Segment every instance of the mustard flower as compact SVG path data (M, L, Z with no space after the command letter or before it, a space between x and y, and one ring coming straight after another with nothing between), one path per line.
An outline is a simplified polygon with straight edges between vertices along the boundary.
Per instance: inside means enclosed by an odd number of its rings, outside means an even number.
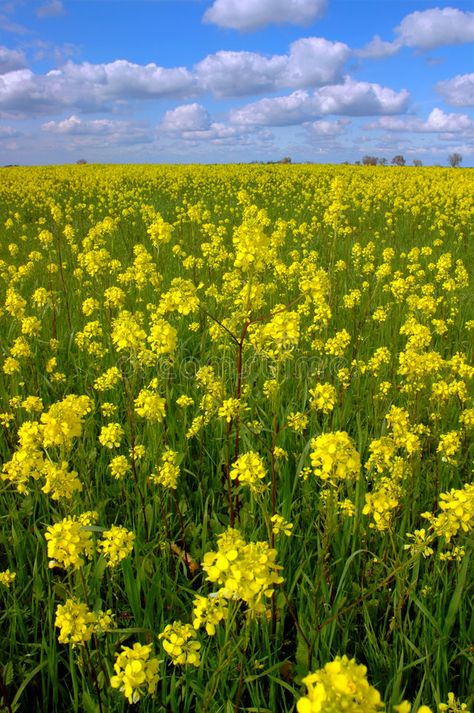
M86 512L79 516L69 516L57 523L48 527L45 536L47 543L48 556L50 560L49 566L60 566L66 568L71 567L76 569L81 567L84 563L84 557L91 558L93 551L92 531L85 529L97 520L97 512Z
M107 566L111 568L116 566L132 552L135 538L134 533L121 526L114 525L108 530L104 531L102 538L97 544L97 548L104 556L107 562Z
M158 468L156 473L151 475L150 478L153 482L157 483L165 487L175 490L177 486L177 480L180 473L180 469L178 463L178 454L169 448L166 448L162 456L161 464Z
M200 642L195 639L195 632L194 627L190 624L184 624L179 621L176 621L171 624L167 625L158 637L162 642L163 648L171 659L174 665L189 665L200 666L200 656L199 651L201 647Z
M310 454L312 467L314 474L324 480L334 483L340 480L358 479L360 471L360 457L354 446L352 440L346 432L339 431L332 433L322 434L311 441L312 450Z
M142 389L134 401L136 413L147 420L153 422L158 422L162 421L165 415L165 399L155 392L148 389Z
M228 606L227 600L222 596L217 593L204 597L200 595L196 595L193 602L193 625L196 630L205 625L206 633L210 636L214 636L216 632L216 625L227 616Z
M279 514L276 513L269 519L272 524L272 533L276 535L282 533L289 537L292 534L293 524L287 521Z
M266 476L266 470L261 456L255 452L251 451L240 456L231 467L230 474L231 480L237 480L240 485L249 486L251 491L255 493L261 492L264 487L262 481Z
M124 431L122 427L119 423L110 423L102 427L99 436L99 442L104 446L110 449L119 447L121 443L122 439L124 435Z
M327 664L320 670L305 677L303 681L308 690L306 695L297 702L297 713L339 713L344 710L354 713L376 713L384 709L379 692L367 682L367 670L365 666L356 664L355 659L350 659L346 656L339 657Z
M159 666L161 662L157 658L151 657L152 645L142 645L137 642L132 647L122 646L121 652L117 654L114 666L115 675L111 677L110 682L112 688L118 688L123 694L130 704L134 704L138 702L145 692L151 695L155 692L159 679Z
M45 478L45 485L41 488L44 493L50 494L53 500L59 500L63 498L70 500L75 492L81 492L83 487L76 471L69 471L67 462L63 460L60 464L46 461L43 470L43 474Z
M58 641L64 644L71 643L73 646L86 643L90 640L94 632L94 628L97 620L97 616L89 610L86 604L72 599L67 599L64 605L58 605L56 611L55 626L60 629Z
M319 383L314 388L309 390L311 398L310 406L313 411L321 411L326 414L332 411L336 402L336 390L332 385L327 383L323 384Z
M131 470L131 466L126 456L120 455L113 458L109 464L109 468L113 477L118 480L124 478Z
M7 570L0 572L0 584L6 587L7 588L11 587L10 586L14 581L16 577L16 573L12 572L8 569Z

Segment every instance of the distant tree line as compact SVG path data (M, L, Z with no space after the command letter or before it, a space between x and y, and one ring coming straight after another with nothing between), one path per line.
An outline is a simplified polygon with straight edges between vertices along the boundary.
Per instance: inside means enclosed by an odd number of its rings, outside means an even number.
M373 166L379 165L385 167L388 163L386 158L369 155L365 155L362 159L362 161L355 161L356 165ZM456 152L448 156L448 162L451 167L459 167L462 161L462 156ZM406 166L406 161L404 155L398 154L391 159L391 164L394 166ZM412 163L414 167L421 167L424 163L419 159L413 159Z

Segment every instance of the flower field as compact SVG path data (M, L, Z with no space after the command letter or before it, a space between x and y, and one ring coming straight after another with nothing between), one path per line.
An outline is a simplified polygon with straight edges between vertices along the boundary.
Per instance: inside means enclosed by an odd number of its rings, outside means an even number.
M470 170L332 166L85 166L1 169L0 184L0 710L60 712L255 713L421 713L474 710L473 530L474 526L473 442L474 426L473 174Z

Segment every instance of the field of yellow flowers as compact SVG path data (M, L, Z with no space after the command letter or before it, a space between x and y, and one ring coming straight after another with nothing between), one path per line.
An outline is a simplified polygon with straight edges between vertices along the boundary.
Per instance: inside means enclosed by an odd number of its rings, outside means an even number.
M474 428L473 173L467 170L332 166L87 166L1 169L0 191L0 710L45 712L268 713L423 713L472 711L474 702L473 533L474 526L473 439Z

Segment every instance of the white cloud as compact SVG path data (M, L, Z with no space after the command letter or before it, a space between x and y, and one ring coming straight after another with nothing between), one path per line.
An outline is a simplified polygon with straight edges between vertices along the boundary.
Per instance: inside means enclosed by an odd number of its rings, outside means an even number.
M343 43L312 37L300 39L292 43L287 54L267 57L258 53L221 51L206 57L190 71L185 67L164 68L155 64L139 65L122 59L102 64L68 62L42 76L24 68L24 56L18 52L0 47L0 71L3 63L7 74L0 81L0 111L3 115L58 114L65 110L86 112L109 111L121 104L135 100L171 98L191 98L209 92L218 97L241 96L291 89L312 87L340 81L343 67L351 54L349 47ZM46 42L38 48L42 54L51 50ZM75 47L66 47L63 51L74 52Z
M24 68L26 64L26 60L24 54L20 51L10 49L4 46L0 46L0 75L19 69Z
M408 91L404 90L397 92L389 88L383 87L376 83L359 82L346 78L344 84L323 87L314 93L320 105L320 114L341 114L351 116L365 116L383 114L394 114L403 112L406 108L409 97Z
M474 120L470 118L465 114L461 114L453 113L447 114L438 108L434 108L429 115L426 122L417 117L382 117L376 122L369 124L366 128L375 129L381 129L395 132L440 133L464 134L474 132Z
M203 18L204 22L212 23L224 28L229 28L244 31L253 31L270 24L283 24L308 25L323 14L326 4L326 0L214 0L213 4L206 12Z
M68 62L60 69L49 72L46 76L54 81L62 81L66 87L70 82L78 90L90 93L107 99L134 98L159 98L169 96L177 96L190 92L193 85L193 80L189 71L184 67L164 68L152 63L145 65L138 65L125 60L117 60L111 63L97 64Z
M395 30L400 42L405 46L426 49L431 49L445 45L455 45L474 41L474 12L464 12L456 8L447 7L443 8L434 8L422 11L417 11L406 16Z
M167 135L168 137L194 144L205 142L217 145L248 145L257 139L262 146L272 139L272 135L268 131L251 126L242 126L225 124L220 122L212 122L208 111L201 105L197 103L182 105L166 112L158 127L159 136Z
M297 40L290 45L290 50L285 69L278 81L278 88L303 88L317 86L338 81L341 75L342 68L351 55L351 51L348 46L340 42L332 42L322 38L311 37Z
M378 59L396 54L403 46L428 50L443 46L468 43L474 41L474 12L464 12L456 8L446 7L444 8L432 8L427 10L414 12L404 17L399 25L395 29L396 39L390 42L382 40L377 34L365 47L355 52L358 56L363 58Z
M319 120L305 124L304 126L312 138L331 138L339 136L345 132L346 128L351 122L349 119L338 119L335 121L323 120Z
M182 105L172 110L166 112L159 126L160 130L167 133L175 134L179 134L183 132L205 131L209 129L210 125L210 116L207 110L202 106L196 103L186 105Z
M322 115L368 116L373 115L399 113L404 111L410 94L405 90L397 92L373 83L357 82L347 78L343 84L322 87L311 94L306 91L298 90L287 96L263 99L230 112L231 120L235 123L243 125L282 126L295 125L316 119Z
M232 96L241 96L274 90L278 78L285 69L287 62L287 57L282 55L275 55L269 58L253 52L220 51L215 54L209 55L195 66L195 70L198 83L204 90L208 90L221 97Z
M396 41L394 42L390 42L382 40L379 35L375 35L373 39L363 48L356 51L356 55L362 58L379 59L396 54L399 50L401 46L400 42Z
M64 6L62 0L50 0L48 2L38 8L36 12L37 16L41 18L60 16L65 14Z
M449 80L442 81L437 84L435 88L441 95L446 103L453 106L466 107L474 106L474 73L459 75Z
M166 69L153 64L143 66L131 63L124 59L105 64L76 63L68 62L59 69L50 71L45 75L35 75L30 69L23 69L0 76L0 112L15 114L55 114L67 109L86 111L111 110L114 103L138 99L156 99L187 96L194 93L194 81L190 72L184 67Z
M81 146L94 145L101 146L129 144L150 143L153 139L152 134L149 129L140 123L106 119L84 120L76 115L72 115L68 118L60 121L51 121L43 124L41 128L43 132L60 137L73 137L75 146Z
M322 38L311 37L297 40L291 44L288 54L266 57L258 53L250 52L221 51L207 57L195 66L196 81L204 91L211 91L217 96L242 96L280 90L284 88L306 88L338 81L344 65L350 56L351 51L348 46L340 42L332 42Z
M231 110L230 115L231 121L239 125L286 126L300 124L315 118L319 114L316 109L314 97L304 90L298 90L289 95L272 98L265 98L239 108Z

